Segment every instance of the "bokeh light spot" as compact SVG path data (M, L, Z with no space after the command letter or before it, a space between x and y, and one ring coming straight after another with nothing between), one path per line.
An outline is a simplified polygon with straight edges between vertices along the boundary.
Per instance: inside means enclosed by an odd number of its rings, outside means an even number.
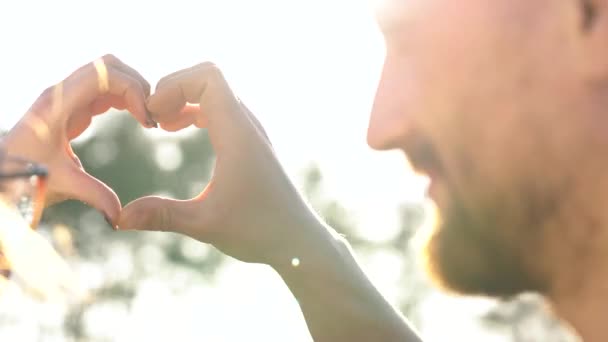
M155 160L159 168L165 171L173 171L177 169L182 165L183 159L183 155L181 150L178 144L174 142L162 142L157 144L155 154Z

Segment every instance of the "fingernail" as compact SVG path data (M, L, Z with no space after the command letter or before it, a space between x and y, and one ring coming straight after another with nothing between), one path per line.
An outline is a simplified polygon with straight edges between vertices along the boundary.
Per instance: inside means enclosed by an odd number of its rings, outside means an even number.
M114 225L111 221L108 216L104 215L104 218L105 220L110 226L113 230L117 230L118 228L118 227Z
M158 128L158 124L152 119L152 115L150 111L146 110L146 125L151 128Z

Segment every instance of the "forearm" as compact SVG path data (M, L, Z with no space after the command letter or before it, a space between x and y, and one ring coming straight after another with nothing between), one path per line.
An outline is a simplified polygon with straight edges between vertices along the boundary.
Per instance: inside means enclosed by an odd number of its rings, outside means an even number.
M315 341L421 341L405 319L384 299L362 271L354 258L347 242L321 227L320 229L309 229L310 233L293 249L293 256L283 258L272 265L281 276L298 301L307 323L309 330Z

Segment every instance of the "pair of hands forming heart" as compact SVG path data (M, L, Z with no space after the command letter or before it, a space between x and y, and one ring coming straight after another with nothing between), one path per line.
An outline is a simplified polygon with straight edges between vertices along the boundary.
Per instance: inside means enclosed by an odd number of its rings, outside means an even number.
M112 224L122 229L164 230L177 232L214 245L226 253L243 261L273 264L286 262L304 250L312 247L311 242L328 231L306 204L282 169L261 126L254 116L234 95L217 67L211 63L205 63L170 74L158 82L155 92L151 94L150 85L139 73L112 55L103 56L107 71L108 90L100 90L98 71L91 62L77 70L59 84L46 90L14 128L7 134L4 143L8 153L22 156L46 165L49 170L49 203L55 203L67 199L78 199L101 211ZM155 127L157 122L165 130L176 131L191 125L201 128L207 128L217 159L212 179L206 188L195 198L183 201L156 197L139 198L122 209L119 199L112 189L86 172L71 148L70 142L88 128L93 116L106 112L111 107L128 111L146 128Z

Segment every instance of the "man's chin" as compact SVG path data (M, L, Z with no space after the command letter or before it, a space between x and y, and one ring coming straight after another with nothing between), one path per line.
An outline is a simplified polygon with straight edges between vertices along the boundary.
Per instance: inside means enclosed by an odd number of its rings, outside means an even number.
M426 270L434 282L443 289L454 293L466 295L482 295L496 297L509 297L531 289L531 283L526 275L518 254L513 252L513 241L507 241L496 234L498 226L483 226L478 224L481 220L474 220L461 208L457 208L457 212L449 212L445 222L438 221L424 242L422 252Z

